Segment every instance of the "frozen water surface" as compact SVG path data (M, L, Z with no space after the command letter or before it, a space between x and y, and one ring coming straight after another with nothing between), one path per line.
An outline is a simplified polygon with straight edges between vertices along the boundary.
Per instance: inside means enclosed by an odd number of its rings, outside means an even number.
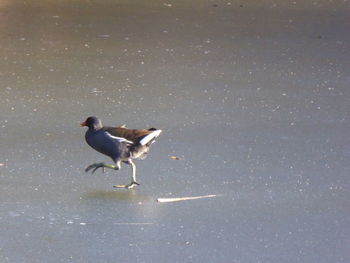
M316 262L350 262L349 159L350 62L349 1L171 1L106 1L0 0L0 126L1 130L0 187L0 262L7 262ZM146 160L137 162L140 187L135 190L114 190L111 185L130 181L130 168L124 165L121 171L98 172L93 175L84 173L84 167L96 161L110 161L88 147L82 138L85 130L78 125L89 115L97 115L108 125L126 124L131 128L158 127L164 131ZM177 197L205 195L218 194L216 198L169 203L154 202L159 197Z

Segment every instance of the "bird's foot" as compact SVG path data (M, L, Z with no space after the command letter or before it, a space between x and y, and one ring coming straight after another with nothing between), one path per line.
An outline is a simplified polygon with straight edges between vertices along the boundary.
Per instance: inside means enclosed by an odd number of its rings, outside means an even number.
M89 172L92 168L93 169L92 172L93 174L98 168L102 168L104 174L105 170L105 168L111 168L109 169L119 170L119 167L114 165L102 163L95 163L90 165L85 169L85 172Z
M133 180L130 184L124 185L115 185L112 187L117 188L122 188L131 189L138 185L140 185L140 184L134 181Z

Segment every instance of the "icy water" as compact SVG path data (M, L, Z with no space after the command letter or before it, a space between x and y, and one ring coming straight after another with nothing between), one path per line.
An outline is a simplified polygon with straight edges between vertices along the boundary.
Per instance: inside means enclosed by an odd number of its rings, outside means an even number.
M255 263L306 262L311 263L350 262L349 158L350 64L349 3L345 1L136 1L116 0L32 1L0 0L0 148L0 262L220 262ZM89 115L99 116L106 125L126 125L131 128L157 127L164 130L145 161L137 161L139 187L135 190L113 189L111 185L126 183L130 181L130 168L124 165L120 171L97 172L93 175L84 173L84 168L93 162L110 160L90 149L83 139L85 129L78 125ZM170 203L157 203L155 199L207 195L211 193L218 197Z

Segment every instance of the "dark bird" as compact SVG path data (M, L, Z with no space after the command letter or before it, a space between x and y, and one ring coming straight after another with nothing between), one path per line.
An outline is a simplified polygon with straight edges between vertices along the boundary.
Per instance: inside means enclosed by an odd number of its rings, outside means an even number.
M144 159L148 153L150 145L155 142L155 139L159 136L162 131L159 129L152 128L148 129L128 129L124 126L116 127L103 127L101 120L93 116L88 118L79 125L83 126L87 126L88 129L85 135L86 142L97 151L108 156L113 160L115 164L95 163L85 169L86 173L92 169L92 174L99 168L108 168L118 170L121 168L121 162L131 165L132 169L132 179L130 184L126 185L116 185L113 187L132 188L140 184L136 182L136 167L132 159Z

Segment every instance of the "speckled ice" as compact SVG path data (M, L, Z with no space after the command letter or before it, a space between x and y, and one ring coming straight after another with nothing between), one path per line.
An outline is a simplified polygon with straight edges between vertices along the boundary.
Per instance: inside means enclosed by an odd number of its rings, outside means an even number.
M350 262L349 158L350 62L349 1L257 1L190 1L40 0L34 1L0 0L0 148L0 262L234 262L257 263L306 262L311 263ZM85 130L78 125L89 115L97 115L108 125L126 125L131 128L155 127L164 130L146 160L137 162L139 187L135 190L114 190L112 185L130 182L130 168L123 165L121 171L92 174L84 174L84 167L96 161L110 161L89 148L82 138ZM219 195L214 198L159 204L156 198Z

